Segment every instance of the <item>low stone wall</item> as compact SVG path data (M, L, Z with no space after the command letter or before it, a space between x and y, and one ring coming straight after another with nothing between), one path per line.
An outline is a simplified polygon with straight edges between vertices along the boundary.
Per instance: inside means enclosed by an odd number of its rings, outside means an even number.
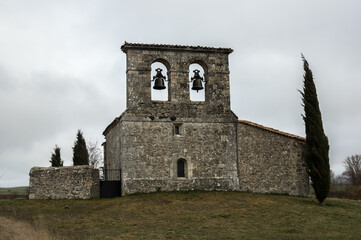
M67 167L34 167L30 170L29 199L84 199L99 198L100 189L99 188L99 170L95 169L91 166L69 166Z

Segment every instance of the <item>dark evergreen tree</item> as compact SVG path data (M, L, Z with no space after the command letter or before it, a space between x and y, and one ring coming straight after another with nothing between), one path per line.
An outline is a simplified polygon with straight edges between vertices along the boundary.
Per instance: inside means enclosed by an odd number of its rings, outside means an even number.
M73 165L89 165L89 155L87 149L85 140L81 131L82 130L78 130L77 134L77 138L74 144L73 151Z
M302 95L303 105L305 114L303 116L305 124L306 138L306 152L305 159L309 169L309 173L315 193L317 199L321 205L328 195L330 187L330 176L329 153L329 146L328 139L324 132L321 113L319 108L319 104L316 89L313 78L313 75L308 63L304 56L302 54L302 58L304 65L304 69L305 73L304 78L304 83Z
M54 153L52 153L51 160L48 162L50 162L52 167L62 167L63 165L63 161L61 160L60 147L59 147L56 145L55 144Z

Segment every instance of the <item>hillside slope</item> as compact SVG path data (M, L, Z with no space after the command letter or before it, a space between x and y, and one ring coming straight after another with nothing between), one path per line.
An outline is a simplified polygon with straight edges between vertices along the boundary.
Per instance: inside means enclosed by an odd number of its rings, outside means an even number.
M361 201L327 199L324 206L319 206L314 198L307 198L278 195L268 195L234 192L186 192L184 193L164 193L142 194L113 199L81 200L8 200L0 201L0 216L19 219L36 224L40 222L51 232L66 239L361 239Z

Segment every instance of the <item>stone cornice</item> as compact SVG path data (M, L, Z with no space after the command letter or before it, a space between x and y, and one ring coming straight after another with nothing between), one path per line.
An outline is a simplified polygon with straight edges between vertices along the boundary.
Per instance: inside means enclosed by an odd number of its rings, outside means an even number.
M233 49L229 48L216 48L212 47L194 46L178 45L158 44L150 44L134 43L130 43L126 42L121 46L121 50L126 53L129 49L149 50L166 51L186 51L199 52L203 52L220 53L229 54L233 52Z

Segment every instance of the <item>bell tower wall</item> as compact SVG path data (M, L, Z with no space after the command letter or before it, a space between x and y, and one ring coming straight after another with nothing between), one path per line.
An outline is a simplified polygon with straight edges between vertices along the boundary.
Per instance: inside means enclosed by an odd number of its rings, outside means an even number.
M139 44L126 43L120 48L126 53L127 95L127 109L105 131L107 154L107 165L121 168L122 195L126 195L141 192L190 190L211 190L234 191L239 190L239 183L237 163L237 131L238 117L230 110L230 97L228 55L233 51L227 48L217 48ZM166 80L169 80L167 87L163 91L168 91L168 101L152 101L152 66L153 62L161 62L167 69ZM189 74L190 66L193 62L199 64L204 72L202 76L206 82L202 82L205 93L205 101L191 101L190 96L190 89L192 85ZM160 84L156 86L160 89L166 87Z
M120 48L126 53L127 59L126 73L127 75L127 110L124 118L137 116L172 115L175 109L182 109L182 111L178 112L176 117L202 119L212 116L229 119L229 114L233 115L230 109L230 92L228 55L234 50L226 48L216 48L160 45L136 44L126 43ZM158 61L162 63L167 67L168 74L165 79L169 80L167 91L168 91L168 101L152 101L151 96L151 64ZM189 77L189 66L194 63L199 63L204 70L205 86L205 102L191 101L189 91L191 85Z

